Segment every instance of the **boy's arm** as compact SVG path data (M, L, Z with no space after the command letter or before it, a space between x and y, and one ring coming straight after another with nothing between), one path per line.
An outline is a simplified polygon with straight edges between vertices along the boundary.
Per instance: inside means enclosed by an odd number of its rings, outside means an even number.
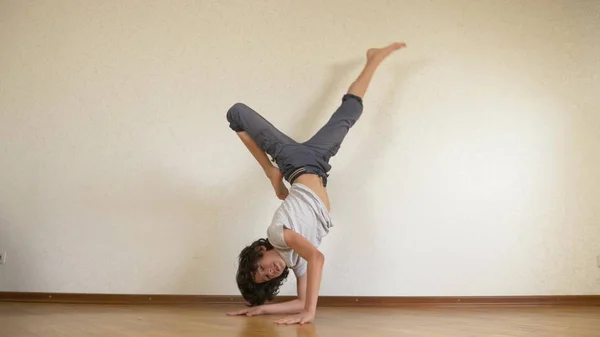
M261 306L242 309L237 311L229 312L228 315L245 315L250 316L276 314L295 314L299 313L304 309L306 292L306 275L297 278L297 288L298 298L293 300L279 303L261 305Z
M295 299L290 301L272 304L265 305L263 306L264 314L295 314L299 313L303 310L305 306L306 290L306 283L307 279L306 274L297 279L297 291L298 297Z
M316 311L317 304L324 263L324 255L318 249L302 236L292 230L284 229L284 238L288 246L295 251L308 262L306 277L306 291L304 308L298 315L287 317L276 322L284 324L306 323L311 322L314 318Z
M304 307L304 302L299 299L295 299L289 301L271 304L262 305L260 309L258 310L260 314L264 314L268 315L275 314L294 314L298 313L302 311Z

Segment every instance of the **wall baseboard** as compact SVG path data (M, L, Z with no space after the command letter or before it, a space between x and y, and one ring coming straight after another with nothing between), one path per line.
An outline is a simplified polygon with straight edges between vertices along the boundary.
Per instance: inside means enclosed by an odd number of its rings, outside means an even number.
M546 296L517 296L457 297L453 296L445 297L376 297L334 296L320 296L319 301L319 306L343 307L364 306L387 307L414 306L518 306L562 305L600 306L600 295L550 295ZM153 294L112 294L90 293L53 293L31 292L0 292L0 302L69 303L92 304L162 304L187 305L210 304L236 304L243 305L245 301L239 296L215 295L175 295ZM290 296L279 296L277 302L294 299Z

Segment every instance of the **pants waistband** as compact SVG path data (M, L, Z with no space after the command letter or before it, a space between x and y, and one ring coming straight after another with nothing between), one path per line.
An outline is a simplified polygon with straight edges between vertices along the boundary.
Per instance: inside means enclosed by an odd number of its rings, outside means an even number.
M293 184L295 180L299 177L304 174L315 174L321 177L323 181L323 185L326 186L327 182L328 174L325 173L321 170L317 168L310 166L304 166L294 169L288 176L286 180L291 184Z

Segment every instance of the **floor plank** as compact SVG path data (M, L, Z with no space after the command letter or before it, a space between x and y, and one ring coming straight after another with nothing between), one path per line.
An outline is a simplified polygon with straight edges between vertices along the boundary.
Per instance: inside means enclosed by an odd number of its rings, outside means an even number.
M314 324L287 326L278 326L272 323L278 316L240 317L228 317L224 313L237 307L218 305L192 306L146 306L65 304L0 303L0 337L64 337L87 336L144 337L230 336L249 337L267 336L288 337L341 336L345 337L362 336L382 337L387 336L431 337L436 336L542 337L600 337L600 307L480 307L436 308L432 307L410 308L320 308Z

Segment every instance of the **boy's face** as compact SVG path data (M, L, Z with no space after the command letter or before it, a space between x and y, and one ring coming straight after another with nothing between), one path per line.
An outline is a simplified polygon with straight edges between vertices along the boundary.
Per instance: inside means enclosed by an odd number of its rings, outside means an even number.
M268 250L264 247L260 247L263 251L263 256L258 262L258 268L255 273L254 278L255 278L255 282L260 283L268 282L269 281L280 276L285 269L286 265L284 261L278 253L274 249Z

